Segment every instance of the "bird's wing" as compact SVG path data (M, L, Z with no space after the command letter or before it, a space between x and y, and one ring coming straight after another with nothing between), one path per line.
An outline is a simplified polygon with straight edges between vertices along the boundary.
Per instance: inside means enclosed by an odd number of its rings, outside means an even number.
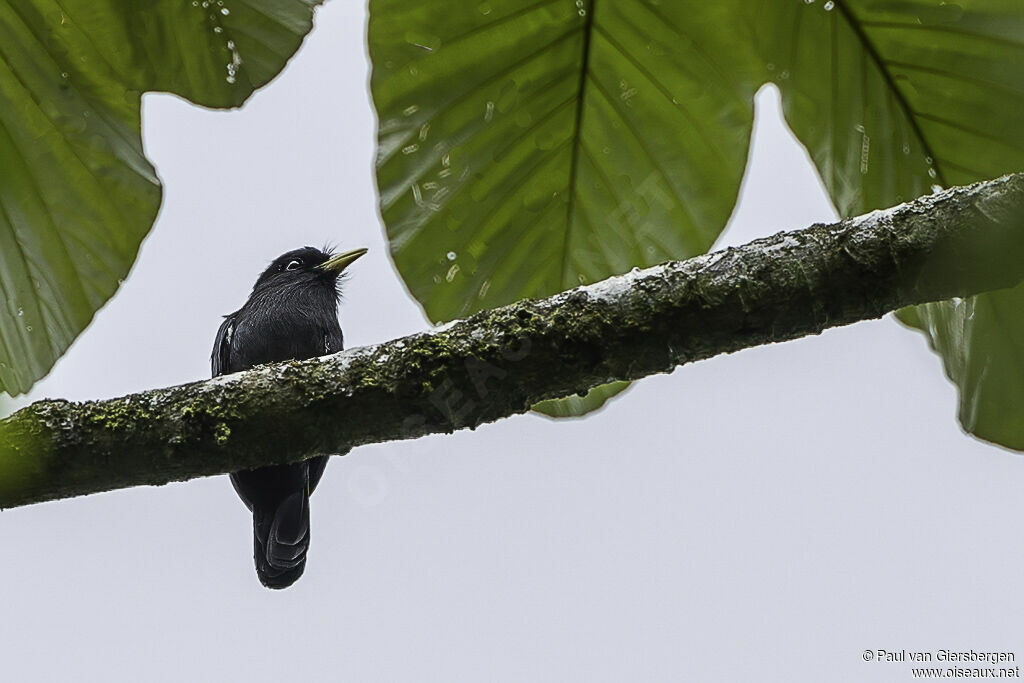
M230 354L235 322L235 316L226 316L218 330L211 355L211 363L212 375L214 377L231 372Z
M324 333L324 354L332 354L341 351L344 347L344 343L342 331L336 317L331 321L333 324L328 325Z
M318 456L310 459L304 462L308 463L309 471L308 489L311 494L315 489L321 478L328 462L328 457L324 456Z

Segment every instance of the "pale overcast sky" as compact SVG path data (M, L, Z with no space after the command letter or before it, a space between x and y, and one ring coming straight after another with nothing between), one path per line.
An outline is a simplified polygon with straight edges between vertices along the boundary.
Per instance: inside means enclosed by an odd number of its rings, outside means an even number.
M251 520L225 476L12 509L0 514L5 561L0 566L0 653L5 681L683 681L910 681L910 664L864 662L864 649L1011 650L1020 645L1024 460L965 436L955 422L956 396L921 337L886 319L718 358L643 381L596 416L565 423L527 415L453 435L366 447L331 463L312 503L312 546L305 576L291 589L275 593L260 587L252 568ZM239 307L264 264L283 251L306 244L370 247L370 255L353 266L340 316L350 348L422 330L428 325L388 261L372 180L374 117L368 97L364 6L335 0L318 12L316 28L284 74L238 113L204 111L167 95L147 95L144 108L145 145L166 186L163 210L130 278L31 398L100 399L205 378L219 317ZM723 241L733 243L835 217L804 152L780 123L777 94L769 88L758 97L759 121L742 199Z

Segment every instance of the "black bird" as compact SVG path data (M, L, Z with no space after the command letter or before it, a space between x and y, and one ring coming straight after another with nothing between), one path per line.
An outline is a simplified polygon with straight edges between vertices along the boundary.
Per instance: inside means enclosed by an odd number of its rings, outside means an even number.
M309 246L282 254L259 277L247 302L238 311L226 316L217 333L211 359L213 377L241 371L263 363L311 358L337 352L343 348L343 338L337 315L339 296L339 277L346 267L366 253L367 249L357 249L336 255ZM303 574L309 542L309 497L319 481L327 464L327 456L322 456L298 463L273 466L237 472L230 475L236 491L253 514L255 567L260 581L269 588L286 588Z

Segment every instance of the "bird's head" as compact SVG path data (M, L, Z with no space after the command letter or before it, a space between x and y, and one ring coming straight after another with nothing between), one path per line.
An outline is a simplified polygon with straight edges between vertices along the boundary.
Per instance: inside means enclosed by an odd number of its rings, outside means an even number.
M274 260L259 277L254 287L254 292L274 288L318 286L329 287L336 290L339 277L349 265L367 252L364 247L336 254L308 246L287 252Z

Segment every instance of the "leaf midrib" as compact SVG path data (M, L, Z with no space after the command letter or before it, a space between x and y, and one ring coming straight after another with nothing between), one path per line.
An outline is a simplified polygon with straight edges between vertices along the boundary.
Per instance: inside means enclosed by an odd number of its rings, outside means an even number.
M921 128L912 108L887 67L887 63L881 56L878 50L865 31L863 26L848 6L847 0L834 0L834 7L847 23L861 44L868 57L873 61L887 87L902 110L914 134L921 143L926 158L931 160L931 165L936 174L936 181L944 186L948 185L945 175L939 165L939 161L927 140Z
M591 52L593 27L597 0L591 0L589 7L585 9L583 28L582 57L576 97L576 109L574 119L574 127L572 136L573 148L568 178L568 196L562 253L561 272L561 287L565 290L569 285L568 275L569 257L569 248L576 209L576 191L577 175L582 144L582 128L585 109L586 93Z

